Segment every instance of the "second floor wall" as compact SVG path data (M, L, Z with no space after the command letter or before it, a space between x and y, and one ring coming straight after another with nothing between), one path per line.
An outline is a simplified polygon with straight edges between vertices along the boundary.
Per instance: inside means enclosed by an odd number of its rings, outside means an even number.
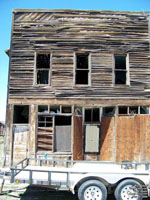
M87 98L105 98L109 99L118 98L144 99L149 98L150 80L150 53L149 49L148 14L125 12L99 11L87 11L57 10L53 11L48 10L44 11L40 10L16 10L13 15L12 34L10 56L9 98Z

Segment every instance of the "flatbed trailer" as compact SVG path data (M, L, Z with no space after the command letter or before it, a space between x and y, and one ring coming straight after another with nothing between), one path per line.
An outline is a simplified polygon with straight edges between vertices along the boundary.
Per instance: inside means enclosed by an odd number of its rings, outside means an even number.
M124 162L120 163L112 162L86 161L57 160L47 159L41 159L26 158L20 162L16 165L11 167L11 182L22 183L27 183L31 185L42 185L54 188L58 190L66 190L70 191L74 194L78 195L79 200L106 200L109 193L114 193L115 198L118 200L142 200L143 198L150 197L150 170L149 172L150 163L143 162L143 163Z

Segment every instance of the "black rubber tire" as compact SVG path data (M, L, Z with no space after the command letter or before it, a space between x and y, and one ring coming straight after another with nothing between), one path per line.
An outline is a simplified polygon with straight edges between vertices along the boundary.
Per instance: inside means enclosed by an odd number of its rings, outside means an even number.
M78 196L79 200L85 200L84 195L85 190L89 187L92 186L96 186L101 190L102 194L102 198L98 199L101 200L106 200L107 198L107 190L104 184L101 182L97 180L90 180L85 182L79 187L78 192ZM90 198L88 199L90 200Z
M126 180L125 180L118 184L118 185L115 190L115 193L114 194L116 199L119 200L123 200L125 199L121 197L121 191L125 186L130 185L135 185L138 189L139 196L138 196L137 200L142 200L143 198L142 199L143 190L141 185L138 181L130 179Z

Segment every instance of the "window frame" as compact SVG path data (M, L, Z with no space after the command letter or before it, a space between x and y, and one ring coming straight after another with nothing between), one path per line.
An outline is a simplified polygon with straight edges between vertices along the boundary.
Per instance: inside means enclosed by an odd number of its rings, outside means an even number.
M37 51L36 53L35 51L34 60L34 64L35 62L34 67L34 86L50 86L51 84L51 74L52 68L51 70L52 66L52 53L48 51L47 52L45 51L41 52ZM50 64L49 68L37 68L37 56L40 54L49 54L50 56ZM38 71L48 71L48 83L46 84L38 84L37 81L37 75Z
M78 53L74 53L74 77L73 84L74 86L83 87L87 87L91 86L91 53L81 52L83 53L78 52L80 53L76 52ZM79 71L85 71L83 70L87 71L86 70L88 71L88 84L77 84L76 81L76 73L77 69ZM80 55L87 55L88 57L88 69L79 69L77 67L77 56Z
M129 70L129 53L120 53L122 54L118 53L114 53L113 56L113 86L116 86L114 87L119 86L130 86L130 78L129 73L130 75ZM125 56L126 62L126 69L115 69L115 56ZM123 71L121 72L126 72L126 83L124 84L116 84L115 81L116 74L117 70L119 72Z

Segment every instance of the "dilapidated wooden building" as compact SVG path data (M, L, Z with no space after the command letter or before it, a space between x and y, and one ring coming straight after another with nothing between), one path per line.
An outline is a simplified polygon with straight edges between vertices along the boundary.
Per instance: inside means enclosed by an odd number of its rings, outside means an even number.
M26 157L41 157L82 160L121 161L125 160L134 161L150 161L150 34L149 13L137 12L99 11L75 10L27 10L19 9L13 11L12 23L11 44L9 54L10 59L8 93L7 118L7 136L6 153L7 163L12 164Z

